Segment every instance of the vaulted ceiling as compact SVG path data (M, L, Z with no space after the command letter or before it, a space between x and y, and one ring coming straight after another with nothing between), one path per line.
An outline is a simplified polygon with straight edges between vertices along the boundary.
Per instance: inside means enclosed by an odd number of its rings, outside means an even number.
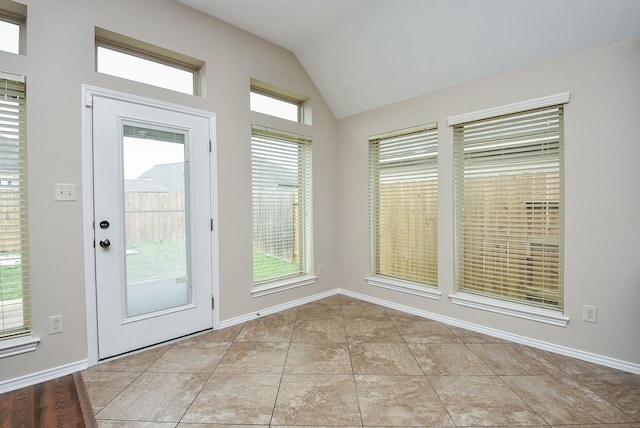
M177 0L196 9L254 34L293 52L338 118L344 117L467 81L623 39L640 35L640 0Z

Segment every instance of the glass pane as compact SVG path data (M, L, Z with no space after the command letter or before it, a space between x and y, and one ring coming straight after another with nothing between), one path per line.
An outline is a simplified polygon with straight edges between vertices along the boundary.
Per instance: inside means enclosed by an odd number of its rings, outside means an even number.
M250 109L253 111L265 114L296 122L299 122L299 114L300 108L298 104L272 97L267 96L256 92L250 92Z
M17 24L1 20L0 21L0 50L12 53L19 54L19 44L20 26Z
M190 71L185 70L125 53L99 46L97 49L97 71L103 73L180 92L194 95L194 73Z
M189 276L187 199L186 185L185 138L183 134L125 125L123 143L123 157L125 185L124 200L124 224L126 248L127 317L133 317L190 304L191 297Z

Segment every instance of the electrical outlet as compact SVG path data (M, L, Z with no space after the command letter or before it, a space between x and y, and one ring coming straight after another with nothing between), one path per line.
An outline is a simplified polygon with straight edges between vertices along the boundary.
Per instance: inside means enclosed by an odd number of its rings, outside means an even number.
M61 315L57 315L53 316L50 316L48 320L49 320L49 334L54 334L61 333L63 330L63 316Z
M595 323L597 322L597 306L585 305L583 307L583 321Z

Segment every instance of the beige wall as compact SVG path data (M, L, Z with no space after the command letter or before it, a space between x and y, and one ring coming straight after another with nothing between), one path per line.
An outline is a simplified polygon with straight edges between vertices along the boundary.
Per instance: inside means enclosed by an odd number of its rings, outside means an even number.
M467 83L340 120L338 161L340 183L338 199L340 248L338 273L341 287L366 295L431 313L572 349L640 365L640 341L633 339L640 324L640 266L637 245L640 235L640 146L638 138L640 131L640 39L636 38ZM565 243L565 314L571 318L566 328L548 325L452 304L448 296L454 291L453 236L453 173L452 128L447 126L447 117L558 93L571 91L571 102L565 106L565 156L566 178ZM439 130L439 286L442 296L439 300L421 298L367 285L364 279L369 272L368 243L367 136L437 121ZM598 324L583 322L581 312L583 304L596 305L598 309Z
M640 269L636 242L640 240L639 158L640 113L640 39L634 39L483 79L344 119L337 122L295 57L289 52L171 0L64 0L54 1L28 0L27 55L21 56L0 52L0 71L27 75L28 91L29 202L31 231L34 331L42 340L36 351L3 359L0 364L0 382L86 360L87 354L82 200L56 204L53 199L53 182L76 183L81 195L82 171L82 83L216 112L217 117L220 250L220 308L223 321L338 287L418 309L555 344L640 364L640 342L627 339L640 325ZM446 297L453 291L452 154L452 130L445 125L448 116L565 91L571 91L571 101L566 110L566 312L572 319L566 329L455 306ZM258 298L251 297L251 262L250 123L278 128L289 126L284 121L248 111L248 90L251 77L312 97L313 126L295 125L289 129L313 136L315 265L324 264L325 274L313 285ZM369 274L367 154L367 136L438 120L440 145L439 277L442 297L438 302L367 286L363 279ZM94 30L97 26L206 61L206 97L193 97L96 73L94 69ZM582 304L598 305L598 324L588 324L579 320ZM47 335L47 317L64 314L64 333Z
M34 334L42 339L36 351L3 359L0 363L0 382L88 359L83 250L82 200L57 204L53 198L53 182L76 183L81 196L82 172L82 108L81 85L85 84L152 98L214 112L217 120L220 250L220 313L221 321L336 288L335 190L336 126L335 118L292 53L229 25L199 13L173 0L104 1L66 0L53 2L28 0L27 45L26 57L0 52L0 71L27 75L28 109L29 202ZM313 136L314 185L315 263L324 265L325 271L315 285L257 298L251 297L252 275L252 252L250 172L250 129L251 122ZM206 97L194 97L96 73L94 69L94 30L96 26L206 61ZM249 84L252 77L310 97L313 111L313 126L301 125L249 112ZM64 315L64 333L48 336L48 316L57 314Z

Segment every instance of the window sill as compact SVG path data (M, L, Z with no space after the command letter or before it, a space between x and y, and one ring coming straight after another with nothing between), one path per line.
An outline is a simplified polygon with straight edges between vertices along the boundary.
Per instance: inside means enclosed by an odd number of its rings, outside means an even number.
M35 350L40 340L40 337L25 336L21 337L0 341L0 359L3 358L20 354L33 351Z
M395 279L387 277L379 276L374 275L366 278L367 283L372 286L376 286L401 292L438 300L441 296L441 294L437 288L417 283Z
M252 291L252 297L258 297L299 287L314 284L317 280L317 276L309 275L302 275L293 277L277 280L255 286Z
M496 299L477 295L459 292L449 296L452 303L483 310L549 324L562 327L566 327L570 319L559 312Z

